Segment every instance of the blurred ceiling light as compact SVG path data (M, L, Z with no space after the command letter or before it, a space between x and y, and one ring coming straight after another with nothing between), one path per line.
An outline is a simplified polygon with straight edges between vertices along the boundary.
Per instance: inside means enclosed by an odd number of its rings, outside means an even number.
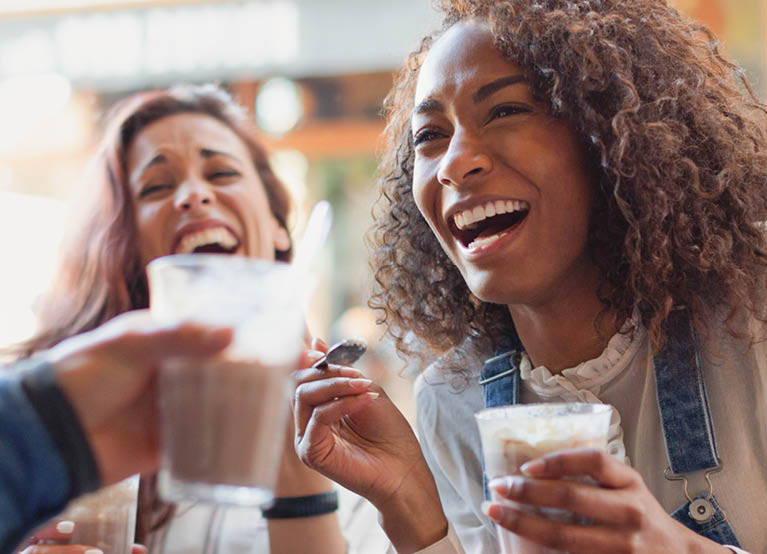
M72 94L72 86L68 79L57 73L18 75L3 79L0 83L0 119L3 123L0 129L0 150L8 150L16 144L24 141L26 137L39 131L39 127L66 107Z
M270 134L279 136L293 129L300 120L304 111L302 92L296 83L288 79L279 77L267 80L261 86L256 97L255 106L256 119L260 128Z

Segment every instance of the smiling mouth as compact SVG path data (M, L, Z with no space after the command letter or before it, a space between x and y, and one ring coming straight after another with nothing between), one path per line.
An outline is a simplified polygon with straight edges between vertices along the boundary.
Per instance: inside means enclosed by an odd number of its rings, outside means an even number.
M191 253L224 254L232 254L236 252L240 245L240 240L224 227L214 227L190 233L184 236L177 247L176 252L184 254Z
M450 230L464 248L471 250L477 249L490 244L512 231L516 227L526 218L530 210L529 202L518 200L497 200L487 202L470 210L464 210L451 217L449 223Z

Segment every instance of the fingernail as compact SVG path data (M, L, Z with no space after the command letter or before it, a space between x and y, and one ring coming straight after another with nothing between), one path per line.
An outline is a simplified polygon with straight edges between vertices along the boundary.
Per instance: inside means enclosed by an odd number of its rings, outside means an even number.
M373 400L379 398L380 394L376 392L368 392L365 394Z
M482 502L481 506L481 510L490 518L496 521L500 520L501 516L501 506L498 504L488 500Z
M59 533L64 534L71 534L74 529L75 525L74 521L64 520L56 523L56 529Z
M533 477L541 475L543 472L544 464L543 460L534 460L525 463L520 467L520 471L524 474Z
M511 496L522 486L523 478L516 476L508 476L493 479L488 483L488 487L492 489L502 496Z
M363 389L368 388L372 384L372 380L365 378L354 378L349 380L349 383L352 388Z
M104 553L101 549L93 548L85 551L83 554L104 554Z

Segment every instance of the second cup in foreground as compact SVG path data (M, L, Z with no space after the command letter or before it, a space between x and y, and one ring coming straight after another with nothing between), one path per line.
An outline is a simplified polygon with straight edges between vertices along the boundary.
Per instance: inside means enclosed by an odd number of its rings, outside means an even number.
M475 415L479 427L485 466L485 473L488 481L497 477L520 474L520 467L526 462L556 451L577 448L593 448L606 450L612 407L604 404L572 403L546 403L509 406L482 410ZM497 526L500 549L503 554L566 554L537 544ZM586 523L568 511L551 508L535 508L501 499L493 493L493 500L508 503L518 510L567 523Z

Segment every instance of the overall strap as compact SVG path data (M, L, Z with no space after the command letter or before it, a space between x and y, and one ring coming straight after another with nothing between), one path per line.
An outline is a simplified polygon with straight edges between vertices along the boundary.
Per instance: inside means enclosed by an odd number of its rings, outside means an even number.
M479 384L484 388L484 408L491 408L519 403L519 392L521 385L520 373L518 365L521 352L521 343L515 332L512 337L501 343L493 356L485 361L480 376ZM484 495L486 500L490 498L484 466L484 456L479 456L482 463L482 471Z
M705 384L702 361L697 337L687 309L673 310L667 319L668 339L666 346L653 360L658 406L669 466L665 474L667 479L682 481L687 502L673 512L672 517L697 533L720 544L740 547L739 543L724 513L714 496L709 475L721 468ZM708 484L708 490L691 496L688 490L688 480L683 474L706 469L705 477Z
M657 393L657 399L670 470L675 474L711 469L719 467L719 460L702 367L702 362L695 333L686 310L674 310L668 318L669 339L663 351L656 356L653 361Z
M484 408L489 408L519 403L520 376L519 367L519 359L522 352L522 344L514 331L513 335L501 343L493 356L485 361L481 372L479 384L484 388Z

